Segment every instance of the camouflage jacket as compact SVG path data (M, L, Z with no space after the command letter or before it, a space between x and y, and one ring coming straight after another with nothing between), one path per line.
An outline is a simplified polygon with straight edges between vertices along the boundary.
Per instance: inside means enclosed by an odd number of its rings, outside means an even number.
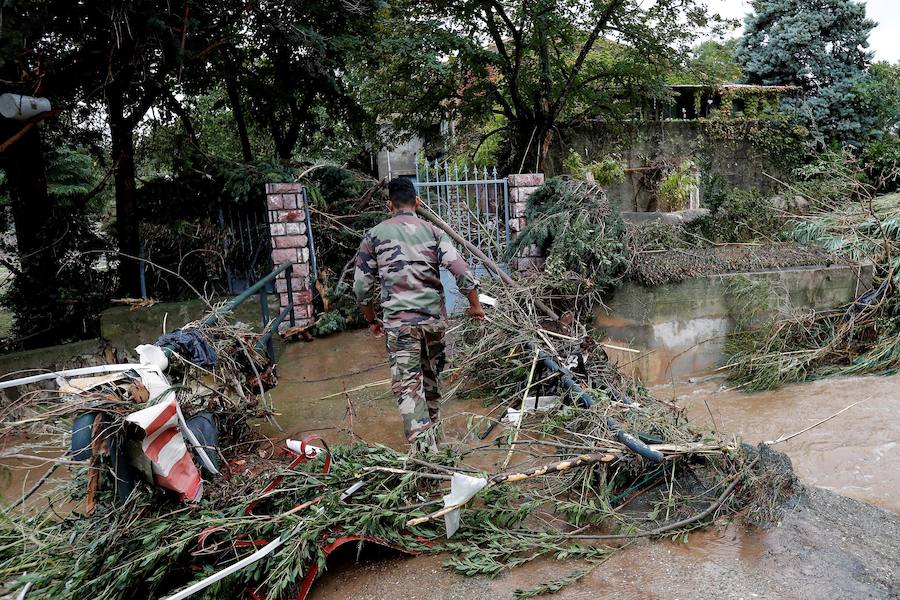
M460 291L467 292L479 284L469 271L465 262L444 232L418 217L411 211L402 211L395 214L370 230L361 243L357 258L354 281L354 292L359 303L371 303L377 278L381 279L381 301L384 312L383 322L386 329L398 328L403 325L418 325L438 321L445 316L443 294L439 269L443 267L453 273Z

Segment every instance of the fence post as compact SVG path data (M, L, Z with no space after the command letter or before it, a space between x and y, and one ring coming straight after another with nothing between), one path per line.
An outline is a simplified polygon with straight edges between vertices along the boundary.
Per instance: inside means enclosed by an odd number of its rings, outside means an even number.
M510 242L514 241L519 233L525 228L526 224L525 212L529 196L540 186L544 184L544 174L512 174L508 176L509 210L510 215L508 222L510 233ZM514 270L523 271L543 268L544 259L536 246L530 245L519 250L510 265Z
M306 219L306 196L301 183L273 183L266 185L266 190L269 226L272 243L272 260L276 265L288 262L293 265L292 270L285 273L285 277L276 280L276 290L279 295L280 305L283 310L293 303L292 319L299 327L311 324L314 316L313 312L310 276L310 259L309 236Z

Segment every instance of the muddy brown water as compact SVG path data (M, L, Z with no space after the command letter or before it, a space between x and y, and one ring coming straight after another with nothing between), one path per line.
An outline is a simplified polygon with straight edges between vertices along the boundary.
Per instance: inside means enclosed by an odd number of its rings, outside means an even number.
M777 390L750 394L726 389L722 379L654 387L652 393L684 406L691 420L714 428L723 436L735 435L752 444L793 434L859 400L864 401L831 420L775 447L790 455L797 475L804 481L900 514L900 379L900 375L835 378L788 386ZM387 382L389 374L383 340L371 337L366 331L354 331L306 343L286 346L280 358L279 384L273 391L273 401L287 436L296 438L316 432L331 442L341 443L349 440L348 394L353 407L352 430L360 438L398 448L404 447L401 421ZM452 400L445 406L444 415L485 412L477 402ZM465 419L451 419L451 427L461 427Z
M900 375L835 378L788 386L772 391L749 394L736 390L723 390L723 381L716 380L694 385L659 386L652 391L660 397L673 399L686 408L691 419L714 427L721 432L732 432L750 443L780 439L804 429L858 401L863 401L834 418L794 438L774 446L790 456L796 473L804 483L825 488L900 514L900 424Z
M732 432L752 443L794 433L860 399L867 400L831 420L777 447L789 455L801 480L900 514L900 456L897 451L900 420L900 375L896 376L842 378L789 386L776 391L752 394L722 390L722 380L657 387L652 392L683 404L692 420L712 424L724 436ZM383 342L361 330L283 347L279 362L279 383L272 396L284 434L263 426L267 434L298 439L315 432L331 443L344 443L355 438L399 448L404 446L401 421L386 381L390 377ZM807 583L795 593L790 582L766 570L764 558L779 550L771 532L749 531L734 523L691 533L687 544L668 540L641 542L616 554L580 582L563 590L559 599L617 598L695 598L698 589L713 590L712 598L829 597L827 584ZM492 580L467 578L445 570L440 556L409 558L392 552L356 554L353 550L335 558L314 588L310 600L364 599L511 598L514 591L560 577L578 567L577 562L540 559ZM6 502L16 497L45 471L45 465L30 472L31 462L0 463L0 493ZM449 436L463 431L466 414L486 412L477 402L451 400L444 409L445 417L450 415Z
M691 419L706 424L711 422L722 435L734 433L751 443L779 438L802 429L860 399L869 399L798 437L777 446L789 455L801 480L900 513L900 456L896 451L900 419L900 376L839 378L785 387L776 391L752 394L722 390L722 380L654 388L653 393L684 405ZM693 598L698 588L717 582L716 596L725 598L828 597L828 584L806 584L795 594L786 592L792 585L764 571L761 558L772 550L772 535L730 524L692 533L687 544L668 540L640 544L613 555L606 564L560 594L560 598ZM386 381L389 376L383 343L361 330L286 348L282 357L280 382L273 394L283 427L293 436L317 433L337 442L350 440L346 389L354 408L353 432L361 438L402 449L402 426ZM358 559L355 552L333 560L309 597L313 600L411 598L511 598L515 590L527 588L570 572L578 564L542 559L491 580L465 578L443 569L441 556L409 558L390 553L365 554ZM471 402L450 401L444 410L445 416L461 412L484 412ZM360 391L351 390L377 383Z

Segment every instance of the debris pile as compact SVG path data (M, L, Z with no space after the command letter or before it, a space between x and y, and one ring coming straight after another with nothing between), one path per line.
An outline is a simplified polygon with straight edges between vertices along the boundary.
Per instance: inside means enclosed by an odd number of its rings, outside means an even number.
M782 269L794 267L824 265L849 262L838 258L825 250L794 242L774 242L762 244L733 244L714 246L694 246L681 248L641 250L636 248L631 255L627 278L648 287L681 282L692 278L723 274Z
M544 269L561 292L568 294L580 289L583 295L590 291L591 300L600 302L602 293L619 284L625 271L628 255L625 240L625 226L617 207L609 202L603 189L589 182L566 178L552 178L529 196L525 216L527 224L508 248L507 256L512 259L521 249L534 245L546 259Z
M738 294L744 303L740 312L747 316L729 342L731 377L747 390L771 389L783 384L831 375L855 375L880 372L893 372L900 368L900 301L897 294L900 287L900 193L839 207L802 221L795 226L790 235L795 241L813 245L850 260L871 262L874 268L875 288L863 294L852 303L837 310L823 311L787 311L778 318L761 321L753 318L762 311L750 289Z
M498 300L484 323L464 321L451 329L455 365L444 396L473 395L484 400L485 410L468 416L463 435L446 439L438 453L417 447L406 454L378 445L356 444L332 448L312 438L283 447L252 433L247 420L273 416L264 392L275 383L273 367L258 349L260 340L241 326L203 322L139 350L141 361L88 383L67 377L61 388L26 394L5 412L0 432L58 433L66 421L94 414L86 440L66 459L78 464L75 476L45 497L52 510L7 512L0 522L0 582L10 591L31 587L28 598L146 598L231 597L304 598L331 551L345 543L370 542L414 553L447 553L447 566L465 574L490 576L542 556L588 561L595 565L629 541L643 537L675 536L685 540L692 529L739 510L758 517L774 510L767 478L758 474L753 450L688 422L679 407L654 397L612 365L586 325L601 288L620 274L622 263L590 263L598 269L561 287L551 270L508 287L484 278L485 292ZM590 217L588 206L604 201L602 194L562 181L559 189L583 203L583 214L566 219L565 234L553 233L545 240L564 266L586 248L574 243L598 225L619 232L608 239L619 245L622 239L612 212ZM202 492L163 484L170 474L161 468L160 430L175 439L184 433L176 463L196 468L185 448L191 447L204 471ZM138 477L123 496L118 466L136 456L151 480ZM205 414L218 425L218 441L192 433L190 420ZM583 576L581 568L541 588L556 589ZM561 220L560 206L546 210L543 225ZM140 444L120 458L128 439ZM96 474L111 470L116 476L99 479ZM528 598L542 590L525 590L520 595ZM167 405L174 413L161 418Z

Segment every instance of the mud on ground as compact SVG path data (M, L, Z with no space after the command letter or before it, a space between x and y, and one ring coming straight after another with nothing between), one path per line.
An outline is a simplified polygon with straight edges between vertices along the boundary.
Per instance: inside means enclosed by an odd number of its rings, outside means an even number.
M763 530L732 524L692 533L687 544L661 540L644 540L616 554L583 579L550 597L562 600L614 599L787 598L818 600L826 598L900 598L900 519L897 515L819 488L804 487L795 505L776 526ZM498 600L512 598L516 589L525 589L556 578L585 565L574 561L539 560L494 579L468 578L441 568L441 557L404 558L394 555L373 559L361 558L357 564L355 552L331 567L314 588L310 600L385 600L399 598L414 600ZM372 556L367 549L361 556Z

